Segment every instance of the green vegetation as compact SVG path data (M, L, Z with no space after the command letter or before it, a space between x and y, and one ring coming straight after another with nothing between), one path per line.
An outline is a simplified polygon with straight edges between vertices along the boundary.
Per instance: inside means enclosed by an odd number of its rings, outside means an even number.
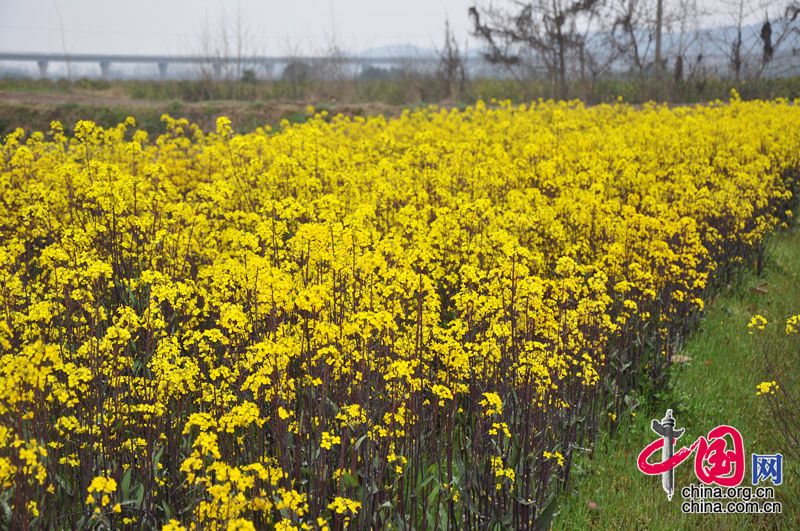
M799 467L764 396L756 396L757 383L777 379L793 397L797 396L800 368L796 361L798 337L785 334L786 318L800 312L800 232L796 230L775 236L768 254L770 260L761 276L747 272L707 306L708 311L673 367L668 390L649 397L641 396L630 401L631 406L613 436L603 435L597 442L593 459L587 455L574 464L572 485L562 497L562 504L554 520L554 528L566 530L595 528L608 529L800 529L800 498ZM747 465L743 486L750 482L750 452L769 453L782 452L784 456L784 484L776 489L777 499L783 502L783 514L774 516L727 515L723 516L683 515L680 509L681 498L678 488L696 482L691 461L684 462L676 471L676 495L669 503L657 478L642 475L635 466L638 453L656 437L650 429L651 419L663 417L666 408L674 409L678 427L687 428L680 445L687 444L717 425L728 424L738 428L744 437ZM762 314L769 323L763 332L749 335L747 324L754 314ZM781 415L797 415L796 404L779 392L774 401L782 408Z
M513 79L478 78L466 81L462 89L453 95L440 76L394 70L391 75L352 79L324 80L305 77L297 79L257 80L249 75L244 80L122 80L80 79L73 81L57 79L0 78L0 91L71 94L87 93L100 95L109 94L134 100L198 102L203 101L271 101L371 103L375 102L393 105L442 102L455 100L470 103L480 99L508 99L518 102L552 97L552 86L547 80L530 80L523 84ZM748 79L737 82L731 79L701 78L677 82L673 80L657 84L652 80L621 76L594 80L574 81L568 89L569 97L582 99L589 104L612 102L620 96L630 103L640 103L654 99L682 103L693 103L727 98L732 88L736 88L743 99L772 99L777 97L800 98L800 77Z
M782 330L786 317L800 312L800 235L796 231L775 236L764 274L743 273L708 306L708 311L673 366L666 389L657 390L653 383L626 398L627 410L596 443L592 457L588 451L572 465L572 481L552 522L557 529L610 528L614 529L659 528L800 528L800 490L795 482L799 466L788 458L785 467L785 485L777 489L785 511L780 517L752 516L712 517L680 514L680 495L668 503L657 478L647 477L636 471L635 460L640 450L653 439L649 420L662 417L666 408L673 408L680 427L688 428L683 442L692 441L718 424L728 423L743 431L748 458L751 452L791 452L781 435L768 399L756 396L756 384L778 378L794 396L798 396L797 346ZM244 132L283 120L302 122L308 118L307 104L350 115L399 113L402 108L430 103L458 106L480 99L507 98L523 101L547 96L549 87L544 83L521 86L510 80L477 80L468 84L459 98L451 99L434 84L425 87L424 78L412 77L322 83L314 80L265 82L249 79L245 82L182 81L170 82L139 81L135 82L0 80L0 136L20 126L30 130L47 130L51 120L61 120L69 131L78 120L89 119L103 126L112 126L133 115L140 127L155 135L164 131L163 113L186 118L209 130L218 116L229 115L236 131ZM572 87L572 92L589 103L611 101L620 96L631 102L659 96L654 87L640 86L636 81L619 80ZM732 83L709 80L702 85L686 83L664 87L672 101L687 103L727 97ZM761 80L737 85L743 98L800 97L800 78L777 80ZM765 316L770 324L763 334L749 336L746 324L756 312ZM676 479L677 488L695 481L689 461L679 468Z
M125 103L114 104L64 103L41 103L25 104L0 102L0 136L4 136L19 127L29 130L48 131L52 120L60 120L67 131L72 132L76 123L81 120L90 120L104 127L111 127L125 120L129 116L135 117L138 126L152 135L157 135L165 132L165 126L161 119L162 114L166 113L176 117L184 117L193 123L197 123L204 130L212 130L218 116L228 115L234 122L238 131L248 132L266 124L275 125L285 118L291 122L302 122L308 118L305 109L298 106L279 106L261 103L216 103L187 104L177 101L171 101L145 105ZM343 113L360 114L357 110L344 109Z
M352 115L381 113L397 115L406 107L432 103L459 107L481 100L504 99L522 102L548 98L554 88L546 81L530 81L523 84L511 79L471 79L456 91L436 75L392 71L390 76L363 79L325 80L306 78L269 81L247 79L242 81L184 80L156 81L111 81L92 79L64 80L0 78L0 137L20 127L30 130L48 130L50 120L61 120L69 132L79 119L89 119L105 127L113 126L128 116L134 116L141 127L155 135L165 131L159 117L165 112L177 117L185 117L207 130L212 129L218 116L228 114L236 131L247 132L265 124L275 124L284 119L305 120L305 109L308 104L329 108L332 112ZM659 100L683 104L727 99L734 86L744 99L800 98L800 77L779 79L758 79L735 83L731 80L707 79L659 84L630 78L608 79L573 83L569 90L570 97L582 99L588 104L611 102L620 97L631 103Z

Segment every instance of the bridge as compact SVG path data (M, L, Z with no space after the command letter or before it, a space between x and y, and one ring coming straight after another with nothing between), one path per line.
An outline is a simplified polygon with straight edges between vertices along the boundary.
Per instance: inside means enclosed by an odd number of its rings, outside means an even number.
M215 77L219 78L225 65L253 66L261 66L269 71L277 65L287 65L293 62L306 62L312 64L319 64L325 62L358 66L398 66L411 64L431 64L437 60L433 57L391 57L327 56L263 56L219 57L204 55L138 55L116 54L72 54L21 52L0 52L0 62L25 62L38 64L40 77L47 77L49 63L59 62L64 63L94 63L99 65L101 77L108 78L112 64L152 64L157 66L159 75L162 79L166 78L169 65L178 64L210 65Z

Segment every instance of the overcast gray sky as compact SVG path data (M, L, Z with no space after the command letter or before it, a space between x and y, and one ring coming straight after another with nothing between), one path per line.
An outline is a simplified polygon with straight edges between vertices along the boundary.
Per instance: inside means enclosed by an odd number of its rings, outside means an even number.
M442 46L444 20L448 17L459 42L465 42L469 33L468 7L476 0L140 0L0 0L0 51L11 51L89 53L191 54L203 52L203 36L218 36L220 26L235 27L237 18L243 22L241 34L247 37L247 53L269 55L324 53L334 42L343 50L356 53L370 48L393 44L410 44L430 48ZM745 0L745 4L757 11L759 5L777 3L784 0ZM701 4L721 3L738 4L738 0L696 0Z
M251 52L275 56L291 52L313 53L327 49L335 41L341 49L354 52L390 44L413 44L425 47L440 46L443 40L444 22L448 17L456 33L467 38L467 10L472 1L468 0L239 0L0 0L0 51L70 52L139 53L193 53L201 51L203 35L218 35L224 18L232 29L239 17Z

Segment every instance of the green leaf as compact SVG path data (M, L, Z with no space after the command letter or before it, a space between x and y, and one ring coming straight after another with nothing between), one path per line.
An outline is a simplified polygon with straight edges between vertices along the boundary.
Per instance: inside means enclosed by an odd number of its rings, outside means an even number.
M354 449L357 451L363 442L367 439L368 435L369 434L364 434L357 440L354 446Z
M0 506L2 506L3 513L5 514L5 522L11 522L12 516L12 512L11 508L7 502L6 500L0 500Z
M137 505L141 506L142 503L144 498L144 485L142 484L138 484L135 490L135 492L133 498L136 502Z
M67 495L71 496L73 493L71 484L68 478L60 474L56 474L56 480L60 486L66 493Z
M168 520L172 518L173 512L169 504L168 504L166 500L164 500L161 504L162 509L164 513L165 520Z
M125 473L122 479L121 486L122 492L122 496L125 500L129 499L130 491L130 487L132 471L132 467L129 467Z
M349 472L345 472L342 476L342 480L345 486L349 488L354 488L359 486L358 478Z
M152 464L154 477L159 477L160 475L158 465L162 456L164 451L164 447L162 446L154 453L153 460Z
M550 501L540 512L534 526L535 530L539 531L542 530L549 529L557 506L557 498L553 497Z

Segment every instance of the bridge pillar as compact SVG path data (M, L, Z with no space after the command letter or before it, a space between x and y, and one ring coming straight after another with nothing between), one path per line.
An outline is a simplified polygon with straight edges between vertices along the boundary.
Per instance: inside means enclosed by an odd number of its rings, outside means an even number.
M110 67L111 63L108 61L100 61L99 64L101 72L101 76L105 79L109 77Z
M213 70L213 74L216 79L220 79L222 74L222 66L223 66L221 62L214 62L212 66Z
M46 60L38 60L37 63L39 71L39 73L41 78L45 78L47 77L47 73L49 62Z
M160 62L158 62L158 68L160 79L164 80L167 76L168 63L164 61Z
M272 62L264 62L263 64L262 62L262 67L265 73L267 79L271 79L272 78L274 65Z

